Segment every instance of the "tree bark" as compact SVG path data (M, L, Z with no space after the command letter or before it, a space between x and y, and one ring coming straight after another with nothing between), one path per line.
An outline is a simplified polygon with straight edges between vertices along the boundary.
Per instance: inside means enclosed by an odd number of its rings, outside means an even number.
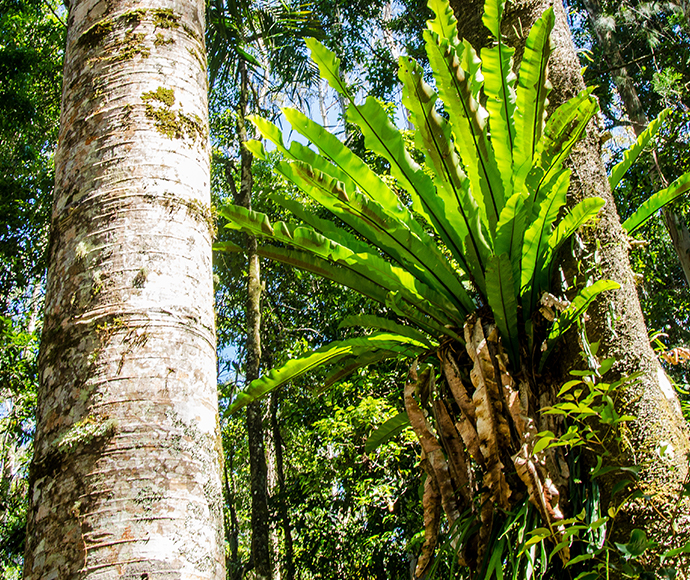
M252 509L251 517L252 535L251 547L253 568L257 580L270 580L272 576L269 535L269 518L267 484L267 470L264 445L262 408L259 400L247 405L247 426L250 463L250 485ZM261 357L260 312L261 286L259 257L257 251L257 240L255 236L246 235L248 265L248 291L246 307L247 336L245 373L247 384L259 378ZM245 61L240 59L239 64L241 88L238 119L238 130L241 147L241 180L238 204L251 210L251 200L253 177L251 167L254 156L243 146L248 139L245 120L247 108L249 83Z
M273 443L275 447L275 468L278 496L277 509L280 519L283 531L284 541L284 562L283 566L284 580L294 580L295 576L294 552L291 523L286 503L286 497L285 478L283 456L283 442L278 419L278 402L279 392L272 392L270 398L269 409Z
M603 11L600 2L596 0L583 0L583 5L587 12L597 39L609 60L609 65L613 70L612 77L637 138L647 128L649 121L635 88L633 80L628 71L611 28L602 26ZM668 206L661 211L675 251L684 273L687 284L690 286L690 232L686 223L684 223L681 216L672 211ZM668 185L656 160L655 155L655 167L651 168L654 183L658 190Z
M141 2L74 0L69 13L59 145L56 154L56 178L50 240L44 326L39 360L40 380L24 571L25 579L179 578L220 580L225 578L222 514L221 449L218 426L211 249L214 221L210 208L210 188L203 2L146 0Z
M273 400L275 393L270 393L267 412L265 413L264 420L270 423L265 431L265 455L267 470L267 493L271 503L269 511L271 519L275 521L275 502L278 491L278 479L276 459L276 443L274 439L275 434L273 420ZM272 576L274 580L281 580L281 560L279 556L281 552L280 545L280 536L278 527L274 525L269 527L269 535L270 553L274 555L272 559Z
M236 507L236 488L234 478L234 446L231 447L226 456L225 471L224 477L226 490L226 500L229 507L230 521L230 526L226 526L226 540L230 549L230 554L227 560L226 566L229 580L241 580L243 573L244 565L240 562L239 555L239 524Z
M668 383L650 346L628 257L628 242L617 213L600 153L601 141L599 127L594 121L588 129L586 137L573 151L570 161L573 171L569 200L571 205L588 196L601 196L606 202L596 226L585 240L592 249L598 243L599 263L588 265L598 268L598 278L616 280L622 288L606 295L606 302L602 298L589 310L590 320L587 327L591 341L602 340L600 354L617 360L613 371L626 376L638 371L642 373L640 381L628 387L622 394L622 405L627 413L636 417L637 421L631 425L626 457L620 460L642 466L640 486L654 498L628 508L620 525L616 528L619 536L627 542L631 526L646 529L648 535L668 543L670 513L688 472L686 455L690 449L687 426L680 412L677 397ZM555 2L556 23L552 35L554 50L550 60L549 76L553 89L549 96L551 110L585 88L562 2ZM549 5L545 0L528 0L508 4L502 28L510 44L516 47L516 63L521 58L526 37L532 25ZM457 17L460 34L470 40L477 49L487 43L488 33L481 23L482 0L450 0ZM680 521L686 520L689 515L686 508L679 516ZM578 357L574 351L568 360L573 361ZM680 528L687 534L687 523Z

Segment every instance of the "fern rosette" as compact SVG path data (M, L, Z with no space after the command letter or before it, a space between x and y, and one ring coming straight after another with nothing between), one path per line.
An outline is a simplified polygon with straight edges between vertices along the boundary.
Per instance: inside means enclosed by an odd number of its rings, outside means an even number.
M238 395L229 412L316 367L328 364L335 368L326 386L361 367L390 357L413 360L405 392L405 411L387 426L392 433L409 422L420 440L426 480L424 502L427 525L424 547L416 569L419 577L428 569L438 535L438 518L432 517L442 507L450 526L468 521L480 524L456 539L460 562L485 573L492 566L486 548L507 513L527 496L547 527L563 561L568 559L556 478L546 466L553 463L554 450L533 451L539 424L539 369L555 343L599 293L618 286L602 280L581 290L553 321L542 317L541 298L549 291L558 250L575 231L593 219L605 202L591 197L566 210L570 171L563 164L598 107L587 89L545 118L548 92L547 67L554 16L550 8L530 31L517 78L513 72L513 49L505 45L500 30L504 2L487 0L483 21L496 40L479 54L458 36L455 17L445 0L428 0L435 17L423 34L436 88L425 82L423 68L411 58L400 58L399 77L403 85L403 101L414 127L414 147L424 155L424 167L415 162L404 137L374 97L358 104L339 75L339 59L315 40L306 40L323 78L349 103L348 118L363 134L366 147L387 161L392 179L383 179L333 135L295 109L282 110L287 120L318 152L293 140L287 147L279 127L261 118L252 119L263 137L274 144L281 157L275 170L312 200L329 211L334 219L328 221L295 200L279 197L275 200L303 223L273 222L266 215L232 205L220 210L228 226L272 242L259 247L259 254L320 275L361 293L390 311L390 317L352 317L344 324L373 328L369 334L332 343L269 372ZM255 141L247 144L256 157L268 157L262 143ZM229 243L216 245L220 250L238 250Z

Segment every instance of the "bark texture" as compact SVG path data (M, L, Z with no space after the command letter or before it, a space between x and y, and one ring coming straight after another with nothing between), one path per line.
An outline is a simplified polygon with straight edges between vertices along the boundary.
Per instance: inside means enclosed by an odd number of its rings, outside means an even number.
M621 284L621 289L609 295L590 309L589 337L593 341L602 340L602 354L617 360L614 370L624 375L642 371L641 381L624 391L623 402L626 412L638 418L630 430L624 461L642 466L641 484L653 497L652 502L643 503L627 513L627 521L616 529L627 542L630 527L646 528L647 534L668 541L668 512L687 475L686 455L690 450L687 427L680 413L676 395L668 383L650 346L628 257L628 242L619 220L600 153L601 140L598 124L592 122L585 138L572 153L570 162L573 170L569 201L572 205L588 196L599 196L606 201L598 222L585 240L591 248L599 243L598 262L587 266L596 268L598 278L615 280ZM553 89L549 96L551 110L584 89L580 67L562 4L555 2L556 23L552 35L554 50L550 60L549 76ZM516 63L520 60L526 37L532 25L548 6L548 1L528 0L511 3L507 7L502 29L511 45L516 47ZM477 48L485 44L488 34L481 24L481 0L450 0L457 17L460 35L469 39ZM681 513L678 520L686 520L689 514ZM579 351L576 342L571 350ZM679 528L688 530L686 523Z
M214 222L210 206L206 63L204 41L204 2L174 1L75 0L70 5L59 144L56 156L56 176L43 336L40 357L40 385L24 573L25 579L225 579L221 482L222 454L218 428L211 250Z

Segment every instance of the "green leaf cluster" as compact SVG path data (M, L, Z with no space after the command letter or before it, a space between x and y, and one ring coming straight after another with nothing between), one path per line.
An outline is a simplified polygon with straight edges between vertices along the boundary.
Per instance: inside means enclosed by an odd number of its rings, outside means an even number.
M479 54L458 36L456 22L446 1L430 0L429 6L436 15L424 33L427 54L433 71L436 88L425 82L422 67L410 58L400 58L399 76L403 84L404 102L414 126L414 145L424 154L424 166L415 162L402 135L379 102L371 97L358 104L339 74L340 60L316 40L306 41L323 78L349 103L348 118L360 128L367 147L388 162L392 179L383 179L330 133L295 109L282 110L293 128L319 151L295 141L286 147L280 128L262 118L251 118L263 137L274 144L282 157L275 170L314 201L330 211L334 220L323 219L295 200L276 197L276 201L303 222L300 226L280 221L271 223L266 215L229 204L220 210L229 227L272 241L259 249L260 254L324 276L356 291L385 306L400 320L395 329L335 343L264 377L239 398L234 408L323 363L338 363L337 376L386 357L417 356L436 347L443 339L462 342L461 329L467 316L481 309L490 308L513 364L518 365L522 340L526 337L530 351L534 339L531 320L552 277L555 254L572 233L595 217L604 202L598 198L588 198L563 215L571 172L562 165L598 107L588 89L560 107L547 121L545 115L549 86L546 73L554 15L549 9L530 31L518 79L512 72L512 52L499 33L503 2L488 2L484 22L496 37L496 43ZM575 318L574 314L555 326L549 338L555 340ZM248 146L260 159L267 156L262 143L252 141ZM390 321L368 319L363 324L384 329ZM588 289L590 296L615 286L611 283ZM480 90L486 97L486 106L480 102Z

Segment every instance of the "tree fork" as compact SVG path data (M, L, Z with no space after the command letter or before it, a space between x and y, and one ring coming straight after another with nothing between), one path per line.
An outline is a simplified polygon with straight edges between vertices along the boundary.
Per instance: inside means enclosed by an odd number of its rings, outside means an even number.
M145 0L140 2L76 0L71 3L65 57L63 95L49 255L44 327L39 362L40 381L24 572L25 579L176 578L216 580L225 579L222 512L221 449L218 426L211 249L214 223L210 207L209 151L203 2Z

